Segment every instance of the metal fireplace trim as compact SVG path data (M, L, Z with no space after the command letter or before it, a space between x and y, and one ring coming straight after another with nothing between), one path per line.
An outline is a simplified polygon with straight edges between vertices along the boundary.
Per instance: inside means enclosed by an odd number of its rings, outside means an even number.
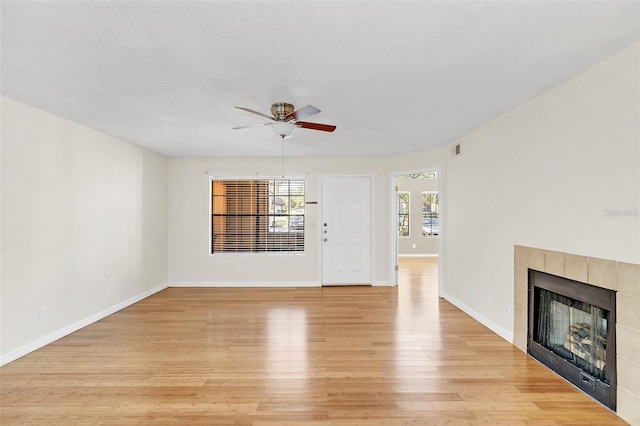
M615 338L616 316L616 295L614 291L542 272L537 270L528 269L528 316L527 339L527 353L593 398L615 412L616 408L616 343ZM533 340L533 335L535 316L535 288L540 288L596 306L609 312L607 320L607 345L606 364L604 370L609 383L603 381L590 375L581 369Z

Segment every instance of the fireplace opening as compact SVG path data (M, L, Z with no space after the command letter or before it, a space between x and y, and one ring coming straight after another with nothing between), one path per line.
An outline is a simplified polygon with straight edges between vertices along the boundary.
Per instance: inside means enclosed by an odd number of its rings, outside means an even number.
M528 353L604 405L615 411L616 407L615 332L615 292L602 288L537 271L529 270L529 294Z

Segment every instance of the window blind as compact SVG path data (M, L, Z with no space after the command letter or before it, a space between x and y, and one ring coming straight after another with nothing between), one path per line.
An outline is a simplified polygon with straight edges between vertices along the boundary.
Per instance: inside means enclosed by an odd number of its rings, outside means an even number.
M240 179L236 180L211 180L211 221L211 253L238 252L304 252L304 180L278 179Z

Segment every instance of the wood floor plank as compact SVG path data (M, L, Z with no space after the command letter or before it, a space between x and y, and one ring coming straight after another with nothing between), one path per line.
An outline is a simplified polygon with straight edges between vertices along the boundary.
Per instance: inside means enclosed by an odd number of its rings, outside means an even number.
M582 424L624 425L622 420L437 295L437 263L428 259L411 259L401 263L399 287L258 288L170 288L0 368L0 421L3 425L42 424L129 425L133 424L272 425L505 425L550 426Z

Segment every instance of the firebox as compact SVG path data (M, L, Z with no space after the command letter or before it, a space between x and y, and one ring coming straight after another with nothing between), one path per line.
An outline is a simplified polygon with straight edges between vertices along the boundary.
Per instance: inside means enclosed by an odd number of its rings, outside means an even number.
M527 345L528 353L589 395L612 410L616 409L615 292L602 288L533 270L529 270L529 297Z

